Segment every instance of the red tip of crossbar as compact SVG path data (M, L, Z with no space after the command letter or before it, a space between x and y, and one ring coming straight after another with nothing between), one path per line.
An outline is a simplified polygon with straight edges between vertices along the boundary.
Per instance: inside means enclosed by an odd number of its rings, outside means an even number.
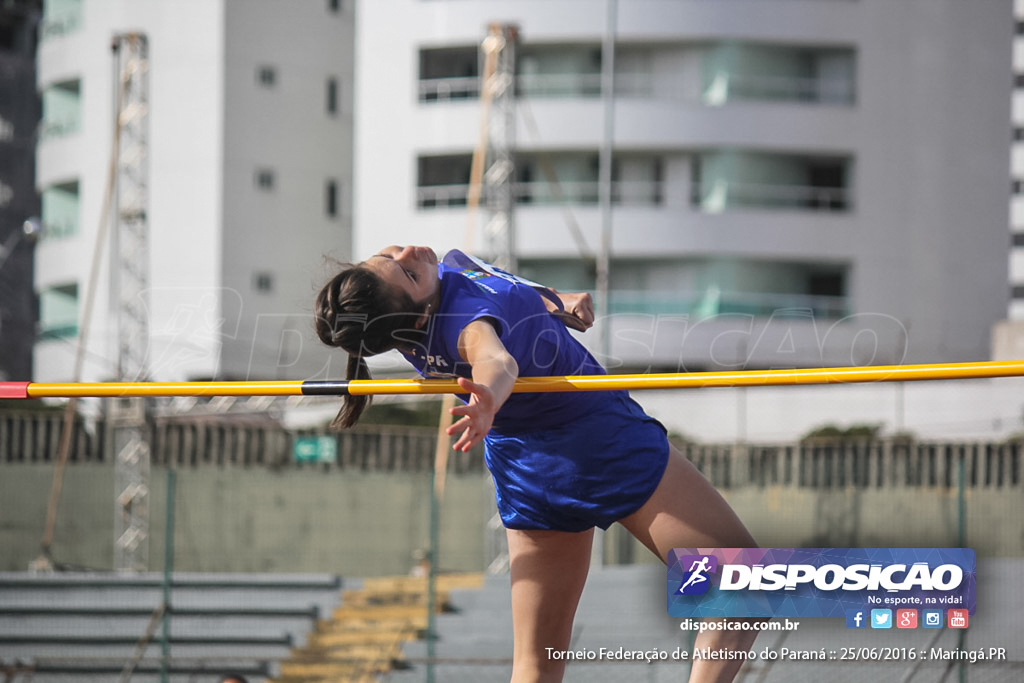
M0 382L0 399L25 399L29 398L28 391L29 382Z

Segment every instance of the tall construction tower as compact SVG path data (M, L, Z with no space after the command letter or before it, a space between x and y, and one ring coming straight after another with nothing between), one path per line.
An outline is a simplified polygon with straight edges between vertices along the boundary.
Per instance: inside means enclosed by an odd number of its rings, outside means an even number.
M149 341L147 292L149 276L148 221L148 47L145 35L137 33L115 34L111 44L115 65L116 92L113 167L115 175L114 196L114 229L112 233L112 290L118 316L118 374L121 381L141 381L147 378L146 364ZM148 568L148 547L150 445L147 424L147 400L143 398L115 398L108 403L108 418L112 432L115 461L114 569L118 571L142 571Z
M515 228L513 214L514 205L515 161L514 153L516 120L515 105L515 66L518 29L515 25L492 23L489 27L487 38L482 43L482 54L485 64L491 63L494 69L486 68L483 73L482 98L491 100L488 120L487 152L483 177L483 194L487 216L485 226L488 256L495 265L509 271L516 270Z

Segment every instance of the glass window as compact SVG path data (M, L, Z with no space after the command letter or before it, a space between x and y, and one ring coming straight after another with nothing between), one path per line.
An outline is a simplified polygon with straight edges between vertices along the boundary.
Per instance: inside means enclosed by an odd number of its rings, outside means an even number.
M328 180L325 185L325 212L327 216L332 218L337 217L339 210L338 183L334 180Z
M265 191L270 191L274 189L275 183L275 175L273 171L269 169L258 169L255 174L255 183L258 189Z
M257 69L257 83L262 86L270 89L276 85L276 71L274 67L268 66L262 66Z
M61 37L77 31L82 27L82 0L43 0L43 17L39 28L41 40L47 40Z
M81 123L81 82L77 80L70 80L51 84L44 89L42 95L42 121L40 134L44 139L64 136L79 132Z
M479 55L477 46L467 46L454 48L426 49L420 51L419 84L419 100L424 102L468 99L477 97L479 93Z
M549 46L525 45L520 48L517 60L517 80L520 94L527 97L599 97L601 90L601 49L599 45L582 44Z
M420 157L418 161L418 199L417 203L420 208L427 208L466 205L469 187L472 159L470 154L463 155Z
M55 286L42 291L39 298L39 313L40 339L50 339L71 337L78 334L78 286L76 282L63 285Z
M273 291L273 274L266 272L259 272L254 274L253 279L253 288L257 291L263 293L269 293Z
M43 238L48 239L57 239L79 234L79 182L75 180L51 185L43 190L41 200L42 222L44 227Z
M516 156L512 190L517 204L551 205L556 204L596 204L600 201L599 160L598 152L552 153L524 152ZM460 155L420 157L418 172L418 208L465 206L468 199L472 156ZM612 171L612 203L619 205L658 205L663 202L664 188L663 160L660 156L640 153L622 153L617 156Z
M821 211L850 211L853 201L850 177L853 159L842 157L814 157L790 154L757 152L737 149L721 149L694 156L692 172L693 183L692 204L705 212L718 212L739 208L778 209Z
M855 101L856 66L855 51L851 48L808 48L779 45L727 41L710 46L704 53L702 71L704 103L712 105L722 105L735 100L792 101L827 104L850 105Z
M697 258L681 260L616 261L612 268L612 311L618 313L681 314L701 318L722 314L743 314L761 317L800 315L810 312L815 316L832 319L844 317L848 312L848 266L841 264L766 261L738 258Z
M332 116L337 114L339 109L339 89L338 80L333 77L329 77L326 82L325 103L327 113Z

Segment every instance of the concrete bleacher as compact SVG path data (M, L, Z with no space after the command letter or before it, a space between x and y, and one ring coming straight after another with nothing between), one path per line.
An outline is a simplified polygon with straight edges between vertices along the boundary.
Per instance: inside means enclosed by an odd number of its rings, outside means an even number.
M365 579L358 587L343 591L341 605L326 619L318 623L306 646L295 648L289 657L281 663L281 674L275 683L373 683L389 679L408 665L404 661L403 644L423 638L428 620L428 583L425 577L400 576ZM482 574L465 574L442 574L436 578L433 606L436 615L450 611L450 595L459 589L471 592L483 584Z
M160 607L163 602L163 574L65 573L37 574L0 572L0 673L9 682L51 683L117 681L128 666L134 670L131 680L144 683L159 680L163 645ZM338 576L322 574L280 575L175 573L171 584L169 622L170 681L197 683L217 680L226 672L242 673L257 681L275 676L280 662L296 647L303 647L316 622L339 606L342 582Z
M627 567L609 567L591 572L576 615L572 648L623 647L627 649L674 649L685 644L685 638L678 628L678 620L669 619L665 606L665 571L663 565L640 565ZM452 590L449 596L450 611L436 617L437 638L434 643L434 679L438 681L485 683L491 681L507 681L511 672L512 646L511 600L508 575L488 576L481 588L474 590ZM636 664L621 666L607 663L576 662L567 669L566 681L681 680L679 667L636 668ZM388 680L395 683L424 681L428 664L426 640L406 643L403 649L407 670L393 672ZM664 675L654 679L649 675Z
M431 666L434 681L480 683L508 681L511 668L512 636L509 576L464 575L438 576L433 662L428 662L426 584L423 578L401 577L345 581L329 576L275 576L175 575L171 647L173 683L215 683L224 670L246 673L252 683L425 682ZM0 573L0 681L7 683L55 683L117 681L162 597L159 575L117 576L91 574L38 576ZM672 651L691 647L691 633L679 630L680 619L667 616L663 564L597 568L591 572L577 613L571 647L577 650L615 649ZM1005 647L1008 660L971 664L969 680L999 683L1024 680L1024 642L1021 638L1024 595L1018 588L1024 560L986 559L978 567L979 604L966 635L966 647ZM939 680L950 674L947 662L863 662L761 661L747 663L736 682L795 683L829 680L833 683L862 683L869 680ZM847 629L841 619L803 620L798 631L765 633L758 638L756 649L812 651L849 646L899 645L956 649L959 633L950 629L909 631L897 633ZM688 664L673 659L652 663L607 660L569 662L565 683L658 682L685 680ZM131 681L158 681L159 629Z

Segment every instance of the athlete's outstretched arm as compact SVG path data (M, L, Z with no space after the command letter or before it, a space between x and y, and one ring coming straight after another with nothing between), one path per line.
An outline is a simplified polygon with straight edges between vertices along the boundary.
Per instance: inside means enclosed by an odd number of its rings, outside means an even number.
M458 342L459 354L471 365L473 380L459 378L460 387L471 394L468 404L451 408L451 415L462 417L447 429L447 434L452 435L462 432L453 447L456 450L467 451L482 440L492 426L495 415L510 395L518 374L518 366L499 338L497 332L491 323L484 319L471 322L461 333Z

